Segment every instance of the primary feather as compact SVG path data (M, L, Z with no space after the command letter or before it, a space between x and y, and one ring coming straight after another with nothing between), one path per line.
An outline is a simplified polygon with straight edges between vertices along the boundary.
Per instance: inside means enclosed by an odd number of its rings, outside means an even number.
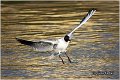
M72 37L72 33L82 26L85 22L87 22L88 19L94 14L96 10L94 9L93 9L89 10L89 11L86 16L85 16L77 27L67 35L70 37Z

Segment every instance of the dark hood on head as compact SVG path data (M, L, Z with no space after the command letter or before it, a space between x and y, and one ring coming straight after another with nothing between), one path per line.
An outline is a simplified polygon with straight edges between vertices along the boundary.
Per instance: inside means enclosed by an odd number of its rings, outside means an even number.
M65 35L64 39L66 42L70 41L70 37L67 35Z

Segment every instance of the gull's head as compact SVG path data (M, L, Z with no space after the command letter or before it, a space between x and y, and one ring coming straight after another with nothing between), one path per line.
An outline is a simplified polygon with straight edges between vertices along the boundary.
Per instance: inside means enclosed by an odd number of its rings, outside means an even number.
M70 37L67 35L65 35L64 39L66 42L71 41Z

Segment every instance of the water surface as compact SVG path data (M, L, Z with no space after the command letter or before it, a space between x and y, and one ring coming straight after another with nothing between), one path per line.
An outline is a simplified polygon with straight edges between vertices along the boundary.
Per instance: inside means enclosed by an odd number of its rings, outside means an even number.
M73 1L67 2L63 1L51 1L47 2L43 1L27 2L28 1L22 2L12 2L2 1L1 16L2 21L1 24L1 51L2 49L1 56L2 59L1 64L1 73L2 73L1 77L4 79L58 79L62 79L66 78L70 79L91 78L104 78L117 79L119 75L118 73L119 63L118 65L119 59L119 8L118 4L119 5L117 1ZM31 48L23 45L19 43L15 40L15 37L17 37L28 40L36 40L52 38L58 38L62 37L73 29L79 24L81 20L87 13L90 8L96 8L97 10L95 13L85 25L84 25L74 33L74 37L68 48L68 54L70 57L73 63L69 63L66 56L63 54L62 56L65 62L64 66L59 58L59 57L50 60L49 57L52 53L46 52L42 53L37 51L35 51ZM114 73L111 75L94 75L93 72L97 72L99 71L103 71L103 72L107 71L107 72L111 71Z

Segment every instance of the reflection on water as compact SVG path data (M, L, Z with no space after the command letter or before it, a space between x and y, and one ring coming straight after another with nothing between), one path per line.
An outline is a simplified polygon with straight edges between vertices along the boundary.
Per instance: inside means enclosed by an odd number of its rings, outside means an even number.
M7 78L14 79L25 78L23 79L30 78L34 79L47 78L68 78L72 79L85 78L112 78L110 79L118 78L118 73L119 49L118 51L119 45L119 21L118 14L119 10L118 2L116 1L101 1L103 2L98 1L94 2L90 1L89 2L85 1L61 2L62 1L54 2L55 1L46 2L42 1L38 2L29 2L25 1L27 2L2 2L1 7L2 5L1 14L2 23L1 26L1 38L2 42L1 46L2 54L1 52L2 62L2 67L1 65L2 71L2 78L6 79ZM54 59L51 60L47 57L51 55L51 53L42 53L35 51L34 51L29 47L23 45L17 42L15 39L16 36L24 39L31 40L36 40L49 38L56 37L54 38L59 38L63 36L67 33L71 31L74 27L78 25L80 21L85 15L90 8L96 8L97 12L92 17L84 26L77 30L74 34L74 38L70 44L68 51L69 55L74 63L68 63L67 59L64 55L64 53L62 56L67 64L63 65L58 57ZM92 71L112 71L115 72L111 75L93 75Z

